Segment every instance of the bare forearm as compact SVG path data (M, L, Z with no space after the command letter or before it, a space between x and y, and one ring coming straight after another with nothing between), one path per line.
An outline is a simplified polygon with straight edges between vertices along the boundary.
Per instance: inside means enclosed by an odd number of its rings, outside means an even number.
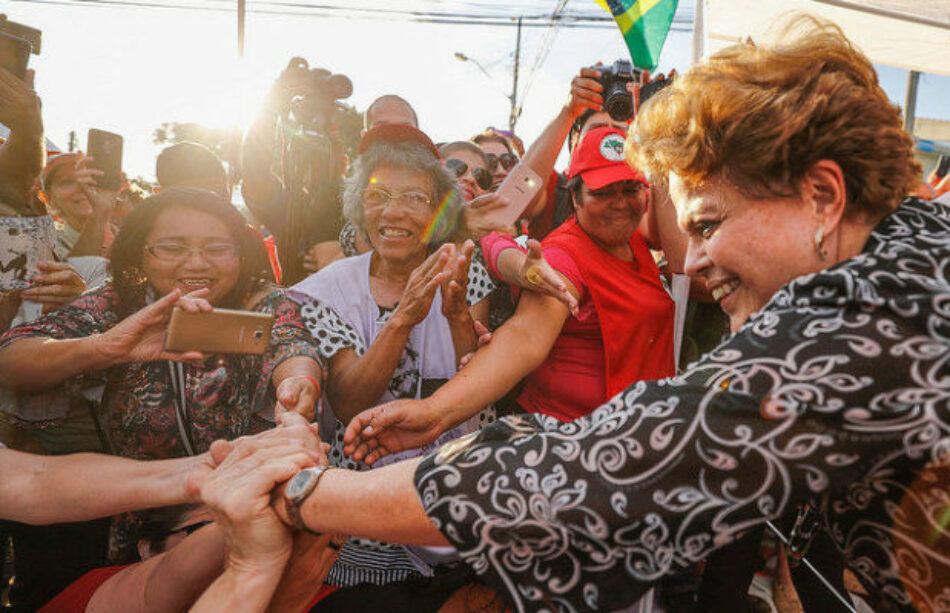
M191 609L191 613L218 613L222 611L240 611L244 613L265 612L281 577L283 566L270 569L257 571L242 571L230 567L208 588Z
M37 128L26 132L19 130L11 132L8 139L0 148L0 176L8 181L20 191L25 194L31 190L43 166L44 150L43 128L41 123Z
M282 613L288 611L304 611L320 589L337 558L339 549L328 547L330 540L338 537L328 534L319 536L299 531L294 537L294 551L267 610L273 613Z
M560 151L569 133L574 119L566 105L549 124L528 150L520 163L525 164L540 176L544 183L538 194L523 214L525 218L531 218L538 215L542 210L546 200L547 186Z
M133 510L194 502L198 499L188 491L187 478L192 469L207 461L205 455L177 459L146 462L117 457L86 453L63 456L37 456L4 450L3 473L7 478L1 495L7 499L2 505L3 517L35 525L94 519Z
M394 543L430 546L442 546L450 544L426 515L414 486L414 473L422 458L416 458L370 471L345 471L337 468L325 474L314 492L305 502L301 509L303 520L308 527L318 532L336 532Z
M139 611L145 613L156 613L187 610L223 571L226 552L224 534L217 525L211 525L203 528L166 552L123 570L109 579L96 591L87 608L89 613L123 613L129 611Z
M357 414L375 404L387 388L408 340L412 327L398 325L390 319L365 353L338 373L331 372L331 378L328 384L328 395L336 417L343 423L347 423Z
M270 224L273 211L268 210L267 206L275 201L282 188L281 184L271 171L274 155L276 113L265 111L252 126L246 135L242 148L243 196L248 205L263 223Z
M102 256L104 251L104 246L107 226L109 222L109 216L104 216L94 215L87 220L76 242L70 252L68 257L95 256Z
M472 316L467 312L462 316L457 319L449 321L450 332L456 359L456 365L460 361L462 357L476 350L477 346L477 337L474 331L474 322Z
M499 254L496 265L497 270L501 278L506 284L520 287L524 287L519 272L525 261L528 254L515 244L512 247L502 250Z
M272 383L275 388L284 380L296 376L300 376L307 377L314 380L318 385L322 377L322 370L320 365L313 359L307 356L294 356L283 361L275 368L272 377Z
M26 338L13 342L0 351L0 385L19 392L33 392L47 389L77 375L110 367L115 364L98 351L96 346L98 334L87 337L61 340L52 339Z

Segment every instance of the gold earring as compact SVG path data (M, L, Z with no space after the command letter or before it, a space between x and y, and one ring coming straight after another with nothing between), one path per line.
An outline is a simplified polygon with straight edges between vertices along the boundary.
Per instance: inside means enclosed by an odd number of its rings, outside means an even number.
M824 249L822 245L824 238L824 226L820 225L817 230L814 239L815 246L816 252L821 260L825 260L828 254L826 249Z

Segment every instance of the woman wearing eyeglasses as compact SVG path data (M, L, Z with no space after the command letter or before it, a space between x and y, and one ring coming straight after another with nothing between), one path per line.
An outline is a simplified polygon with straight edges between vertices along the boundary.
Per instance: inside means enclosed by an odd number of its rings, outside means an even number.
M316 347L304 326L296 304L264 279L267 263L262 245L237 210L225 199L208 191L191 188L170 188L146 200L131 213L113 245L111 267L113 281L83 295L67 307L0 336L0 383L28 399L26 406L41 406L44 391L63 391L71 395L86 394L104 384L96 423L112 454L143 459L169 458L204 452L216 438L232 439L248 432L255 412L272 420L275 407L311 416L320 394L321 367ZM164 351L164 338L168 320L174 307L200 312L217 307L272 313L275 317L268 351L262 356L182 354Z
M423 132L406 125L382 125L364 134L351 176L346 180L342 207L347 220L367 236L373 248L367 253L337 261L292 288L291 295L303 303L302 313L328 364L325 403L321 417L321 431L334 443L330 455L331 464L354 469L368 468L342 455L342 432L353 416L374 405L399 398L425 398L456 373L459 359L477 346L473 320L487 321L487 295L493 289L485 267L471 263L473 244L458 247L450 242L456 232L462 206L453 176L442 167L436 148ZM332 585L348 586L370 582L380 585L419 575L425 564L437 565L441 556L424 551L411 553L401 546L351 541L344 547L329 579ZM438 441L423 448L405 450L397 459L417 456L478 427L478 416L446 431Z

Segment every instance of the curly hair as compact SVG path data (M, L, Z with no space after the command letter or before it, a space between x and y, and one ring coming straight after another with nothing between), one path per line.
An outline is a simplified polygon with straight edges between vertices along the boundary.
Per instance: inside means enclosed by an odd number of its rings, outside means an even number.
M695 189L716 176L737 187L747 198L796 197L801 178L818 160L832 160L842 168L847 192L846 216L875 222L894 211L918 183L922 170L914 155L914 142L902 127L900 110L890 103L869 60L855 48L836 25L803 14L787 20L775 45L757 46L750 42L730 46L689 71L656 96L641 110L627 140L627 160L633 165L664 177L675 172L688 189Z
M434 189L431 200L439 210L433 210L437 217L428 241L429 245L438 245L451 239L460 231L462 200L458 195L457 183L430 150L419 144L406 142L379 142L372 145L355 160L352 174L345 180L343 194L343 214L345 219L358 229L366 232L362 193L378 166L391 166L424 173L430 176Z
M127 314L135 311L144 306L147 281L142 270L142 262L146 240L152 230L159 215L168 209L178 207L212 215L221 221L233 236L239 251L239 281L218 307L239 308L245 296L263 281L270 278L269 262L261 239L249 225L238 210L223 196L204 189L185 187L172 187L146 199L129 214L112 246L110 269L113 279L113 285L119 297L120 309Z

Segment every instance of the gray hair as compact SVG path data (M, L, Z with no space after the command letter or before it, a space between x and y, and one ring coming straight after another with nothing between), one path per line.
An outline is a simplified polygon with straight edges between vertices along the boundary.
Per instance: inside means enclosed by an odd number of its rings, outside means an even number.
M458 193L458 186L454 176L444 169L431 150L420 144L408 142L377 142L372 145L355 160L352 174L345 179L343 195L343 216L360 231L366 232L362 193L377 168L381 166L390 166L428 174L434 187L432 198L433 211L437 216L436 222L427 242L431 245L437 245L449 241L458 231L463 203Z

